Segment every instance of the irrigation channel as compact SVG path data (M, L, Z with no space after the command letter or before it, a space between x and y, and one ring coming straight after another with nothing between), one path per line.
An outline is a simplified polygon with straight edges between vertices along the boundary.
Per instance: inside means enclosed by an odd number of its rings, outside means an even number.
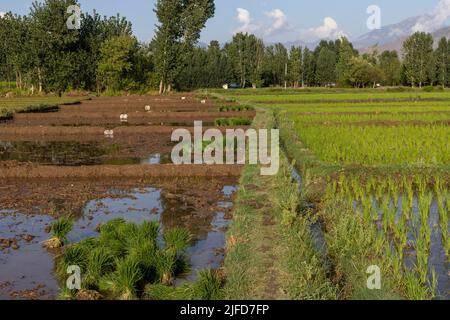
M52 112L15 114L13 118L0 124L0 248L0 299L57 299L60 286L54 272L57 251L45 249L42 243L50 237L50 225L60 217L70 215L74 220L74 226L68 237L69 243L74 243L89 237L96 237L99 225L116 218L123 218L130 222L159 221L162 230L178 227L186 228L192 234L193 240L186 254L191 267L190 271L174 280L176 285L195 280L198 270L210 268L219 269L224 259L225 233L230 221L234 195L240 175L241 166L176 166L171 163L170 154L172 148L171 133L176 128L192 128L194 121L203 120L204 130L217 124L217 119L232 118L244 118L250 120L254 117L254 111L221 111L226 103L210 100L203 103L192 94L165 97L139 96L108 98L95 98L77 105L61 106ZM120 119L123 114L127 115L127 122ZM223 130L231 127L219 127Z

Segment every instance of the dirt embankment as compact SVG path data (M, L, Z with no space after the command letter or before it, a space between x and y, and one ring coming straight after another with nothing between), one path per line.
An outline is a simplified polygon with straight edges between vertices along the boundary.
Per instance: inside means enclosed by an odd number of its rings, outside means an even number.
M109 125L114 124L119 127L123 123L120 119L120 111L116 114L111 112L99 113L57 113L32 113L16 114L11 125L16 126L45 125L61 125L65 126L72 125ZM255 116L255 112L252 111L248 112L186 112L182 113L174 112L136 112L131 114L127 114L128 119L126 123L130 125L160 125L166 123L172 124L177 123L188 126L188 124L192 126L194 121L214 122L217 118L242 118L251 119Z
M81 211L88 201L105 198L123 198L127 196L126 192L133 193L140 189L144 190L149 186L163 190L161 196L165 202L178 202L178 206L183 204L195 208L196 212L201 213L205 216L210 214L211 204L223 200L223 185L234 185L238 182L237 177L176 177L168 179L164 177L149 178L133 179L124 178L116 179L112 178L96 179L5 179L0 187L0 210L10 210L30 214L52 214L56 216L61 216L65 214L74 214ZM121 190L120 194L113 193L112 189Z
M87 166L73 167L63 167L32 165L17 165L14 163L2 162L0 168L0 179L32 179L36 178L57 179L72 178L85 179L108 178L130 178L141 179L156 177L191 177L195 176L204 177L236 177L240 176L242 166L238 165L173 165L169 164L163 165L124 165L120 166L114 165Z
M148 96L119 97L109 98L97 98L75 105L59 107L61 111L49 113L26 113L14 115L14 120L0 127L0 140L11 142L39 142L34 150L34 145L7 145L3 159L8 161L8 154L12 154L9 160L20 161L22 163L6 162L1 164L0 178L80 178L125 177L132 178L147 177L200 176L238 176L240 172L239 166L205 166L139 165L130 158L147 159L156 154L169 155L174 144L171 140L172 131L181 127L188 129L193 134L193 120L201 120L205 122L212 122L218 118L254 118L255 111L237 112L171 112L179 107L218 108L215 101L209 100L202 104L191 95L175 95L170 97ZM67 167L65 161L48 162L47 156L42 162L40 157L24 154L49 150L63 160L67 157L75 158L78 145L70 146L62 145L63 150L55 150L59 145L47 143L52 141L95 142L92 146L106 154L92 155L97 160L90 164L89 159L82 159L76 164L89 166ZM154 112L136 111L128 116L128 123L121 122L119 109L124 105L131 108L141 108L147 104L168 112ZM223 132L228 129L247 129L246 125L238 127L217 127ZM91 110L100 107L105 111L97 112ZM203 130L214 128L205 123ZM47 164L62 164L62 166L47 166ZM105 161L111 159L118 163L113 163ZM86 149L83 143L80 149ZM176 123L168 125L163 122ZM32 163L23 163L28 160Z

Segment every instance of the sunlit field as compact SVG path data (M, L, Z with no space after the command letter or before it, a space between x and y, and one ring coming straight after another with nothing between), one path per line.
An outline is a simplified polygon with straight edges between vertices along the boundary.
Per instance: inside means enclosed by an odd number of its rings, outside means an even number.
M450 158L450 116L449 91L433 92L414 91L408 92L388 92L384 90L367 90L363 92L347 90L312 90L308 92L275 90L217 91L216 95L225 96L273 115L280 130L284 149L288 158L292 160L301 177L303 191L317 207L315 213L322 224L329 259L337 266L342 268L343 275L354 287L365 265L375 260L385 268L395 292L409 299L422 299L445 296L448 291L448 268L450 249L450 241L448 235L448 215L450 208L449 176Z

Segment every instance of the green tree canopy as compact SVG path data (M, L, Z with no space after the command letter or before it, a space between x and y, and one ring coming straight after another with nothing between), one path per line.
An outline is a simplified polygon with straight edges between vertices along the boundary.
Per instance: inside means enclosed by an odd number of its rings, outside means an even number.
M404 42L403 46L404 52L404 58L405 72L407 80L412 86L418 85L420 87L429 80L430 74L430 69L432 68L433 58L433 39L431 35L423 32L416 32Z

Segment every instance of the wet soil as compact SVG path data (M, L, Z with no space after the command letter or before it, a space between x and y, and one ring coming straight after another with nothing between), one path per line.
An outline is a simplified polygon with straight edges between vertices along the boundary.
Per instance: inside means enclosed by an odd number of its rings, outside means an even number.
M193 234L193 242L187 253L192 268L191 272L177 279L177 283L194 280L197 271L208 267L219 268L223 260L224 234L229 221L226 217L231 209L235 179L221 180L191 179L172 181L156 181L137 184L135 182L105 181L83 185L78 181L59 183L52 181L45 183L41 181L32 184L16 185L15 192L21 192L26 196L23 200L27 205L22 209L27 210L34 208L33 212L24 213L19 206L1 201L0 218L0 268L2 275L0 286L0 299L42 299L55 298L58 292L58 281L53 274L54 258L59 252L49 252L42 247L42 242L51 237L48 233L51 223L60 215L70 215L75 218L75 225L69 236L69 242L76 242L86 238L97 236L97 225L118 217L137 223L147 220L158 221L164 229L182 227L188 229ZM46 188L48 196L38 191ZM54 207L46 207L44 202L51 203Z
M60 216L69 215L75 218L75 226L69 237L71 242L97 235L96 226L119 216L136 223L146 220L159 221L163 228L186 227L193 235L194 241L187 253L193 271L177 280L177 284L195 279L197 271L206 268L220 268L223 261L226 231L233 203L232 196L239 179L241 167L230 165L172 165L169 156L174 144L170 140L173 130L182 127L191 131L194 120L203 121L203 130L213 127L215 118L237 117L252 118L255 112L219 112L219 108L225 104L212 100L202 103L190 93L166 96L141 96L97 98L76 105L60 106L52 112L15 114L12 120L4 121L0 126L0 299L53 299L57 296L59 284L53 273L55 252L49 252L42 247L42 242L51 237L48 233L50 224ZM128 120L125 124L119 120L122 113L128 113ZM105 135L105 129L113 133Z

